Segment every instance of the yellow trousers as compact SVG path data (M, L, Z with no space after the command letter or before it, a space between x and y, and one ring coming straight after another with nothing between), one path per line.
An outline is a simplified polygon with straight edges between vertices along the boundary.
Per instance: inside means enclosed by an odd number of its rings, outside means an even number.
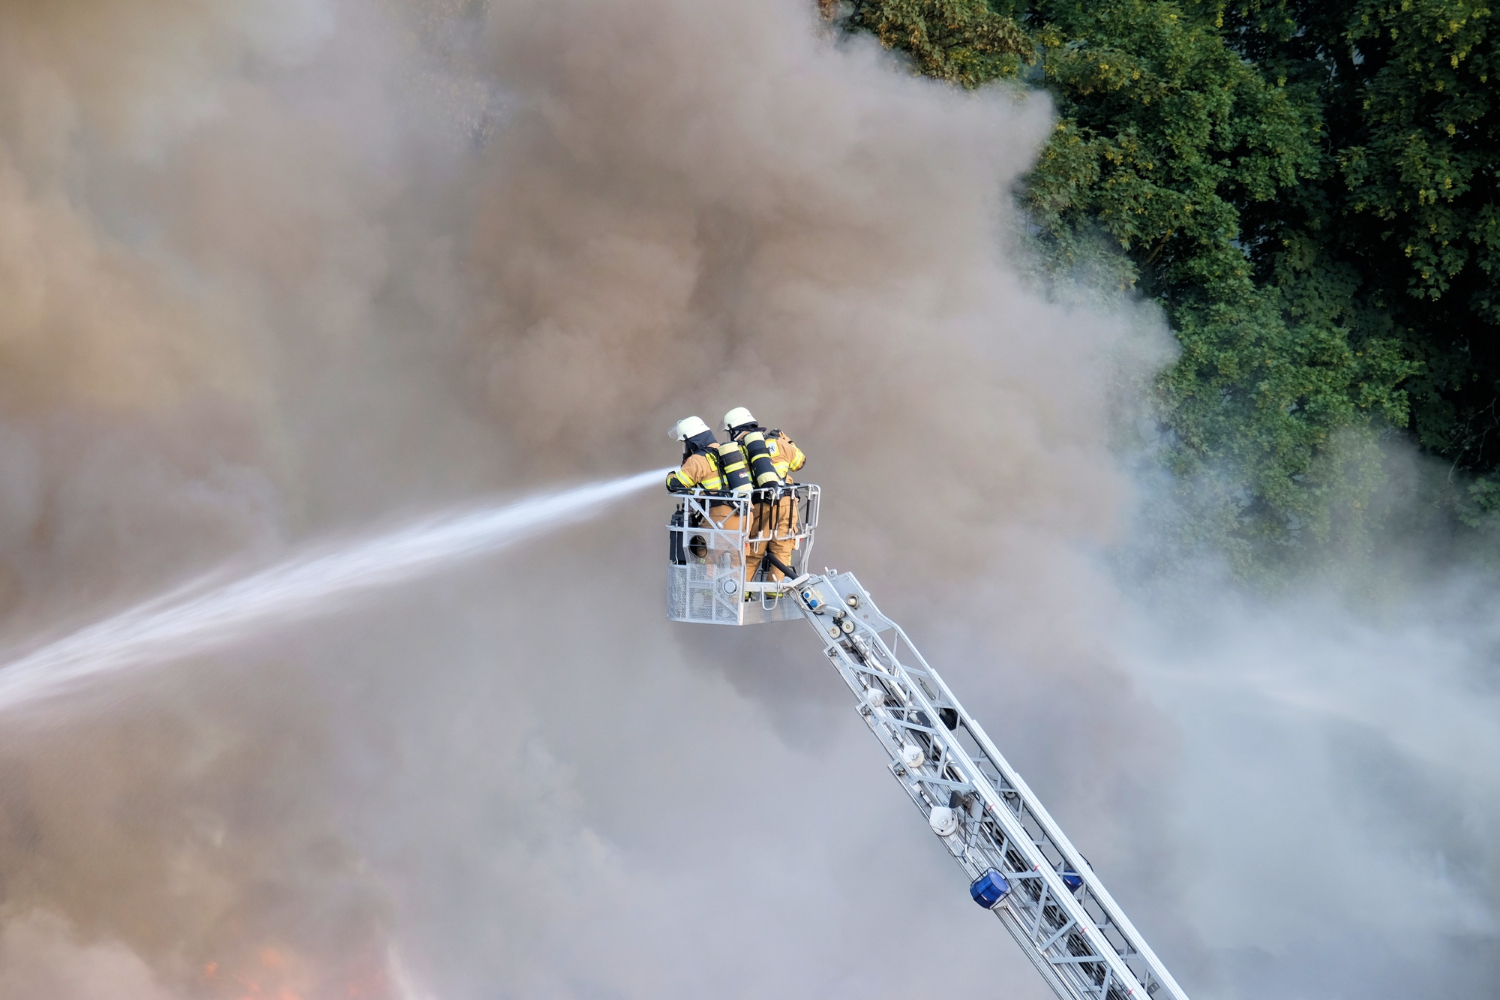
M758 503L752 507L751 537L760 539L747 544L746 577L747 583L755 573L767 551L775 558L788 565L796 546L795 531L796 527L797 501L792 497L784 497L773 503ZM773 564L767 566L767 577L771 580L782 580L786 574Z

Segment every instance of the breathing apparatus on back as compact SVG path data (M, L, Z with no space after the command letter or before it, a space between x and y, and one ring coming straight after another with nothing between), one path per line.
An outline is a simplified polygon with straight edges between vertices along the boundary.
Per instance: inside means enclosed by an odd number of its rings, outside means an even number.
M760 427L748 409L743 407L736 407L725 414L724 427L730 438L742 448L750 466L750 477L755 490L766 490L778 488L785 483L777 472L767 443L765 429Z

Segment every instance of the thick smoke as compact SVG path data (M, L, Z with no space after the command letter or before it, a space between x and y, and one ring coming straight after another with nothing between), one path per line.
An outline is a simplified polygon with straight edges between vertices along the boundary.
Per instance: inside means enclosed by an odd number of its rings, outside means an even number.
M1000 89L966 95L912 76L867 39L839 38L804 0L686 0L390 3L70 0L0 7L0 584L10 639L98 617L221 561L268 555L295 540L486 491L628 472L670 461L669 422L742 404L797 438L828 495L816 558L855 570L967 698L1194 996L1492 989L1497 884L1492 641L1464 610L1436 623L1419 606L1362 626L1333 603L1248 611L1228 598L1175 597L1179 619L1141 605L1104 556L1129 537L1134 493L1112 450L1134 386L1168 357L1169 338L1145 309L1049 304L1021 279L1009 191L1051 126L1047 104ZM836 680L794 625L712 634L661 621L661 501L631 501L598 522L342 618L116 681L9 721L0 749L0 997L491 997L1043 995L1017 950L966 899L960 879L890 780Z

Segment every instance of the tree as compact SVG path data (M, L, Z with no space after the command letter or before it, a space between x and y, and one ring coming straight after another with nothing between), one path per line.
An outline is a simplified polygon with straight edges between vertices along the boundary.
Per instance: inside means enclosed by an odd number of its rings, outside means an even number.
M856 0L848 24L912 54L917 70L970 87L1007 76L1053 92L1061 119L1021 195L1051 270L1100 272L1161 302L1183 351L1156 386L1171 464L1184 475L1215 471L1242 484L1231 491L1233 535L1258 547L1329 538L1341 512L1356 515L1364 500L1348 498L1350 440L1365 458L1360 487L1366 494L1379 482L1374 436L1402 431L1458 468L1480 474L1459 510L1471 521L1500 502L1500 295L1493 290L1500 273L1500 120L1494 99L1496 63L1489 8L1478 0L1183 0L1060 0L922 3L911 0ZM976 39L1004 37L1005 45L979 57Z
M1364 323L1349 299L1359 274L1331 260L1305 234L1281 232L1282 206L1333 174L1322 116L1323 88L1315 75L1271 74L1247 56L1222 11L1153 0L1045 0L1027 5L999 0L993 4L967 4L940 36L928 33L918 69L970 86L1002 76L1018 76L1025 55L989 64L989 75L934 72L928 67L972 65L940 45L1004 22L1026 30L1035 57L1027 81L1053 92L1061 119L1021 195L1051 270L1062 273L1086 266L1158 300L1184 350L1156 387L1172 465L1180 474L1228 473L1245 488L1226 491L1235 539L1261 551L1293 540L1327 538L1334 526L1333 493L1346 476L1335 441L1409 422L1407 383L1420 367L1390 324ZM914 16L912 4L859 0L849 23L857 28ZM881 34L886 44L905 49L910 30Z
M920 73L971 88L1000 77L1013 75L1021 61L1031 62L1032 44L1012 18L993 11L984 0L886 0L880 3L858 3L848 23L851 28L872 32L884 45L909 53Z

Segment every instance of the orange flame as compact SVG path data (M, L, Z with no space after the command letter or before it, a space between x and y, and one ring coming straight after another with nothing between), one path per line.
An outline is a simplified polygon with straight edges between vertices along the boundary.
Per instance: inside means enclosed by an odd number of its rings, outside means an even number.
M217 1000L354 1000L392 1000L393 988L384 961L369 956L367 961L356 961L345 964L341 972L330 975L315 975L312 964L282 946L264 945L254 951L240 967L220 961L208 961L202 968L200 981Z

